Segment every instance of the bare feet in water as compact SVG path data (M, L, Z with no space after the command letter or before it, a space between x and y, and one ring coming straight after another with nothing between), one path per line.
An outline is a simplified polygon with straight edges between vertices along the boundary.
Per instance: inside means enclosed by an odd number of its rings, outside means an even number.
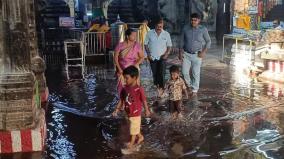
M134 147L133 143L132 145L131 142L128 142L126 146L127 149L133 149Z
M197 92L192 92L191 97L197 97Z
M175 111L174 113L172 113L171 117L173 118L171 119L175 119L173 120L177 119L178 115L177 111L176 113Z

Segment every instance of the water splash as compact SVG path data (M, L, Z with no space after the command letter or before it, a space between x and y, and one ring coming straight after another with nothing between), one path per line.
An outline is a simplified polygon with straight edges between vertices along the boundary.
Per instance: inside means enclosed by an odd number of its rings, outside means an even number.
M272 151L264 147L272 143L283 148L279 142L283 139L276 135L269 136L267 133L261 135L268 138L258 138L259 132L266 128L272 132L276 130L281 129L279 124L270 124L278 119L272 116L272 109L276 115L278 110L284 105L279 99L272 99L265 95L265 84L254 80L248 80L249 82L241 84L234 80L219 80L220 76L225 79L224 75L219 75L211 70L204 73L204 79L215 85L203 83L203 88L200 89L200 93L198 98L184 102L185 109L184 118L177 120L172 120L167 107L166 100L162 100L156 101L154 87L151 87L152 78L143 75L142 84L147 92L152 109L155 113L149 121L143 120L142 129L146 139L139 153L118 158L149 158L153 157L168 158L190 157L195 158L213 158L217 156L222 156L225 158L231 155L246 151L251 149L258 155L264 155L263 151L265 152ZM97 127L103 141L107 143L107 147L100 148L101 153L108 152L119 152L123 142L127 141L127 132L123 132L121 129L127 130L125 121L123 117L113 119L110 115L117 101L115 90L115 80L109 75L107 70L100 71L95 68L89 70L84 80L70 81L66 83L61 91L56 90L51 96L51 100L54 106L63 110L71 112L78 115L104 119ZM73 93L78 93L81 95L77 97L69 97L67 92L72 85L78 85L77 89L72 89ZM141 67L141 74L149 74L146 67ZM103 78L112 79L110 83ZM252 143L255 140L262 141ZM210 72L209 77L205 74ZM264 125L273 125L268 127ZM102 76L101 80L98 76ZM118 156L113 155L114 158Z

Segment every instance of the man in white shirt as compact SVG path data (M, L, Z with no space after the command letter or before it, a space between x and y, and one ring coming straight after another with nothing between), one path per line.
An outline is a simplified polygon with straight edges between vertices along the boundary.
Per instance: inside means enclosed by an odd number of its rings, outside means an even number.
M273 21L273 25L274 29L283 29L281 25L280 26L280 21L277 19Z
M165 73L165 62L168 57L169 54L172 46L172 43L170 35L167 31L163 30L164 22L161 18L156 22L155 29L150 30L147 34L145 41L145 47L151 67L153 75L154 85L156 85L159 93L160 97L164 89L164 85L165 81L164 79Z

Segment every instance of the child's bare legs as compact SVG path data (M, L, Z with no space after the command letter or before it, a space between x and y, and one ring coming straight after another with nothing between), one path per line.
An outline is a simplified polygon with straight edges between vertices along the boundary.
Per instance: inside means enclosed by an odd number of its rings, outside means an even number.
M181 112L181 107L180 109L181 101L180 100L176 101L170 101L169 105L170 103L170 110L172 118L175 119L178 117Z
M141 133L137 135L138 139L137 143L138 145L142 143L144 140L144 135L143 137L142 133Z
M182 118L183 117L181 113L183 111L182 102L181 100L177 100L179 101L175 101L175 107L177 111L177 116L178 118Z
M136 137L138 135L131 135L131 137L130 142L127 143L127 147L128 149L132 149L135 143Z
M171 117L174 118L175 118L176 113L174 105L174 101L170 100L169 101L169 110L171 114Z
M144 140L144 137L141 133L137 135L131 135L131 138L129 143L127 143L127 147L128 149L132 149L135 144L136 138L137 136L138 138L137 145L141 144Z
M132 149L135 144L136 138L137 136L139 140L141 140L144 138L141 138L141 134L140 130L141 124L141 116L137 116L139 117L129 117L130 125L130 133L131 137L130 141L127 145L127 148Z

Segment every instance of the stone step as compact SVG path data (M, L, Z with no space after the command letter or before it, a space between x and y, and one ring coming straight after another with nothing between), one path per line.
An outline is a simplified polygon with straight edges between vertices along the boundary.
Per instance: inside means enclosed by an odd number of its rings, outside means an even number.
M32 100L34 99L21 99L19 100L2 101L0 101L0 113L6 112L10 112L27 111L33 111L33 104Z
M34 83L30 81L26 81L24 82L10 82L0 83L0 91L1 89L5 89L8 90L6 89L16 88L20 89L30 87L34 88L33 87Z
M0 81L6 81L21 80L25 80L29 81L33 79L33 74L22 74L24 75L18 74L9 74L3 75L4 74L0 75Z
M115 8L119 9L128 8L132 8L132 5L127 5L123 4L125 5L110 5L109 8Z

